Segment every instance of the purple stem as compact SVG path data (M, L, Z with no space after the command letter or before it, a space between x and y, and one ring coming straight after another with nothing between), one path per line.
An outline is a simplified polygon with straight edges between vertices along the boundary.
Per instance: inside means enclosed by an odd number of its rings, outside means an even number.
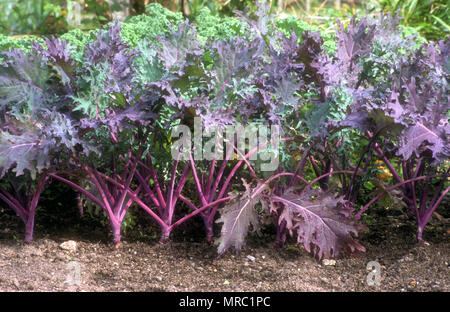
M209 190L208 202L211 202L213 199L219 184L222 179L223 174L227 164L229 160L228 156L228 152L227 154L224 161L223 161L218 174L216 178L212 189Z
M128 175L127 179L125 183L124 188L120 194L118 191L118 187L114 188L116 196L120 197L116 200L114 197L112 201L114 204L112 210L113 215L110 215L110 220L114 241L117 247L121 240L121 225L124 217L129 206L129 205L123 206L127 194L130 189L130 185L137 167L137 162L135 162L131 171ZM128 166L126 166L124 171L128 171ZM121 179L125 179L124 175Z
M65 183L78 191L87 197L95 203L100 207L105 210L106 210L104 203L103 203L95 196L91 193L75 183L60 176L52 173L48 175L50 176L57 179L64 183Z
M23 203L21 202L19 197L21 197L16 191L17 197L16 199L12 194L2 187L0 185L0 194L3 193L7 198L10 201L19 207L21 207L24 213L26 213L26 209L24 208L23 207Z
M211 193L210 195L211 190L212 182L215 170L216 158L215 156L214 158L211 163L210 172L209 170L209 175L206 187L206 191L205 195L208 199L208 201L210 201ZM216 148L215 150L215 154L216 156Z
M21 203L12 197L12 195L0 186L0 198L6 202L18 215L25 224L26 222L28 214L28 213Z
M160 243L165 243L169 238L171 230L170 226L173 216L176 203L185 184L189 175L190 168L189 166L185 166L178 183L178 185L175 189L176 174L179 162L177 160L172 171L171 180L171 184L166 193L167 200L162 203L158 201L154 193L148 185L147 180L143 178L139 172L135 173L144 189L150 196L158 209L159 215L157 220L161 227L161 236ZM145 210L153 217L157 216L152 210L135 196L132 198ZM151 163L150 167L143 165L148 170L153 171ZM160 185L155 179L155 187ZM163 195L161 189L160 190L161 197ZM149 177L153 174L150 173Z
M133 203L134 201L131 199L129 199L125 205L123 210L119 218L121 222L123 220L126 213L130 207ZM133 193L136 197L139 193L142 187L142 185L139 185Z
M230 200L232 198L229 196L217 200L206 205L201 207L187 215L186 215L171 225L170 228L172 229L185 221L198 214L199 213L203 212L203 211L212 206L215 206L223 202Z
M396 180L400 183L402 182L402 180L387 158L384 153L379 146L378 143L374 143L374 146L376 151L388 168ZM369 138L372 138L372 134L368 131L367 131ZM405 189L405 187L406 186L402 185L402 188Z
M248 155L244 156L237 148L238 147L233 146L237 153L242 159L245 162L249 169L252 175L252 176L256 178L257 176L254 170L251 165L248 161L247 158L249 158L250 155L246 156ZM256 152L258 149L255 150L255 151Z
M151 217L153 217L162 228L165 229L169 226L150 208L135 194L129 190L128 189L128 194L132 200L136 202L136 203L148 213L149 213Z
M151 199L160 212L160 213L163 212L158 209L162 209L161 208L161 204L160 203L153 192L149 186L147 182L147 179L144 179L141 174L137 171L136 170L136 175L140 183L144 188L144 192L149 195Z
M99 175L97 170L93 167L92 168L94 169L90 170L87 167L85 167L85 171L89 173L87 174L91 174L88 172L91 171L94 176L95 176L95 181L93 178L94 184L96 181L100 185L96 186L98 187L101 194L100 188L105 194L105 196L104 201L108 202L105 204L108 205L111 207L113 206L114 200L113 193L112 195L107 186Z
M171 184L170 184L167 196L167 206L165 212L165 216L164 218L167 224L171 224L172 219L174 210L173 196L174 190L174 186L176 178L176 174L178 166L179 160L178 162L178 158L175 162L172 172L171 179Z
M127 180L125 184L125 188L122 192L120 197L115 203L115 208L114 206L116 218L118 218L120 223L122 220L120 217L121 213L121 209L125 208L123 206L128 190L130 190L130 186L135 174L137 166L137 162L135 162L128 176Z
M362 213L366 211L371 204L372 204L387 192L403 185L412 181L417 181L429 178L438 177L442 176L440 175L432 175L430 176L423 176L409 179L400 183L399 183L387 188L382 192L381 192L369 201L355 216L356 219L359 219L361 217Z
M174 197L174 202L175 204L181 194L181 192L184 187L185 183L186 183L191 169L190 166L186 165L184 168L179 180L177 189L175 190Z
M441 183L436 190L430 202L430 205L432 205L432 203L435 203L444 186L446 180L444 178ZM422 214L422 216L425 212L425 208Z
M26 196L24 197L19 187L16 182L17 181L10 181L10 184L14 192L15 197L17 200L23 207L27 207L28 203L29 205L30 198ZM32 193L31 186L30 184L29 186L26 193L26 194L30 194Z
M180 193L179 198L180 199L192 209L195 210L200 209L195 205L188 199L182 195Z
M227 178L218 195L217 199L221 199L224 195L227 190L229 184L231 180L234 176L237 171L244 161L248 158L260 148L261 148L268 144L268 141L260 146L255 147L255 148L250 151L235 165L230 173ZM207 222L212 224L215 215L219 206L215 205L211 210L209 214Z
M99 192L104 204L103 207L107 209L106 210L111 220L109 220L115 224L118 222L117 221L112 210L112 208L105 194L103 189L94 174L89 168L85 167L85 171L89 174L92 180L96 186Z
M149 171L154 181L154 187L156 191L161 206L165 207L167 205L166 204L160 185L157 176L156 172L152 164L151 157L150 153L147 154L148 166L142 163Z
M417 164L416 165L416 169L414 174L414 178L415 177L419 176L419 174L422 170L423 165L422 163L423 157L420 157L418 160Z
M425 183L428 181L425 181L423 194L422 195L420 204L419 209L419 214L416 216L422 216L426 210L428 197L429 191L429 183ZM437 190L440 191L440 189Z
M313 184L317 182L325 177L328 177L334 174L353 174L353 171L347 170L341 170L339 171L331 171L325 174L319 176L313 180L300 192L300 196L302 196L307 189Z
M298 164L294 173L294 175L298 175L302 176L303 174L304 166L305 168L307 158L311 149L311 146L309 146L305 152L303 154L301 159ZM291 179L288 187L291 187L293 184L295 180L293 176Z
M315 171L316 176L319 176L320 175L320 171L314 158L312 155L309 155L309 159L313 167L314 173Z
M350 196L352 192L353 194L354 195L348 198L353 205L355 203L358 196L359 187L358 185L355 189L354 179L352 177L352 180L349 186L349 191L350 189L349 196ZM363 172L367 172L367 170L371 161L372 153L368 153L364 168L363 167Z
M194 178L197 188L198 193L201 201L204 206L208 204L202 190L202 186L199 180L195 166L194 159L193 161L192 153L189 153L189 157L192 170Z
M415 213L419 221L419 212L417 204L417 200L416 195L414 182L411 182L407 184L406 183L405 187L407 191L407 194L404 194L411 200L407 203L413 213ZM409 160L407 161L402 161L402 168L403 172L404 180L407 180L413 177L411 166L411 161Z
M447 187L447 188L433 205L431 209L428 210L423 218L424 219L418 220L418 229L417 238L419 242L423 242L422 234L425 227L431 217L431 216L447 193L450 191L450 187Z
M228 176L223 186L222 187L220 192L218 196L218 199L222 198L231 180L234 176L236 172L242 164L245 161L243 160L248 158L259 149L267 145L269 143L267 142L259 146L258 146L254 148L245 155L242 160L239 161L234 167Z
M44 188L45 184L48 179L48 177L47 173L42 173L35 191L31 202L29 207L28 208L28 218L26 223L25 238L25 243L31 243L33 237L34 225L35 212L41 194Z

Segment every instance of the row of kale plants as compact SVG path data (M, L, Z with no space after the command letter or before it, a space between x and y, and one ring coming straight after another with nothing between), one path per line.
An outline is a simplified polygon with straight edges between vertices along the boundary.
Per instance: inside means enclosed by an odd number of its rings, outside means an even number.
M107 214L115 245L121 241L121 226L130 207L134 205L148 213L160 227L162 243L167 242L173 228L193 218L202 218L208 243L214 241L214 224L222 223L221 235L216 241L220 255L231 247L242 248L249 230L258 231L269 219L276 227L276 246L284 245L288 233L318 258L336 256L345 251L365 250L355 237L364 228L360 218L376 200L388 192L403 202L409 216L417 220L417 239L421 242L424 228L449 190L449 96L448 81L450 72L449 39L417 46L416 38L404 36L399 28L399 17L386 15L375 18L354 18L345 26L338 21L336 31L336 49L328 52L320 34L306 31L302 34L279 32L265 6L261 6L253 18L237 12L244 29L233 38L199 40L195 23L182 22L163 35L143 37L134 48L122 39L120 23L112 23L84 47L81 56L73 57L74 49L62 39L53 37L34 43L29 51L12 48L2 53L0 71L0 199L16 212L25 225L25 242L32 242L35 213L41 193L51 181L57 180L67 184ZM264 143L250 150L238 149L238 134L228 141L234 152L202 161L192 155L197 151L184 150L185 158L172 158L171 147L177 139L171 129L181 124L193 128L194 116L201 119L203 129L225 129L230 125L278 125L281 137L279 149ZM280 159L280 165L271 172L262 172L252 155L268 151ZM360 204L361 194L370 183L378 185L370 201ZM381 161L391 177L386 180L379 179L377 166ZM177 218L181 206L186 214Z

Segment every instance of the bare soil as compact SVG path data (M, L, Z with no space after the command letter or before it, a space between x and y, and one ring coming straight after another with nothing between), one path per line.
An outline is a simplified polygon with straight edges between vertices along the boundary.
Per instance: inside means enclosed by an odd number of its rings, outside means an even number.
M369 232L360 234L360 241L368 250L364 253L347 255L328 266L312 257L292 240L283 248L273 249L273 232L268 228L262 238L251 234L246 247L238 254L229 251L218 259L215 246L204 243L200 222L193 221L175 231L170 242L164 245L158 244L157 229L150 221L137 223L123 235L123 244L117 249L113 248L107 227L103 227L99 221L77 215L76 209L52 208L38 210L34 242L28 245L23 243L23 225L9 209L0 207L0 291L16 292L95 291L142 291L146 292L163 291L173 292L184 291L271 291L276 292L371 291L422 292L437 291L450 292L450 240L448 218L441 219L433 218L424 235L428 243L419 245L415 239L415 224L400 213L373 213L369 227ZM369 286L367 282L368 271L367 264L371 261L376 261L381 265L380 285ZM59 244L73 239L77 244L76 251L62 250Z

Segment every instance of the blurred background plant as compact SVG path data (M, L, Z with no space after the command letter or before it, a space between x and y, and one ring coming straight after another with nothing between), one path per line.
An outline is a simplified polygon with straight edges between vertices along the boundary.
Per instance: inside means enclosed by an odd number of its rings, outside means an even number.
M63 32L65 28L65 15L67 12L63 7L65 1L59 0L36 0L32 1L10 0L0 0L0 33L11 35L26 34L35 34L58 33Z
M30 34L37 35L60 34L75 28L85 30L96 29L116 18L124 20L133 16L146 13L146 7L152 3L157 3L174 12L179 13L193 21L207 8L212 16L233 17L235 11L255 11L257 7L257 1L243 0L162 0L155 1L149 0L36 0L32 1L14 0L0 0L0 33L8 36ZM408 34L419 33L427 39L434 40L450 35L450 14L447 0L372 0L368 1L356 0L270 0L270 13L282 18L298 18L304 23L318 27L325 35L333 33L337 17L346 23L352 15L375 15L381 12L395 14L399 12L403 19L403 24ZM74 18L77 14L81 16L78 20Z
M446 35L450 35L450 12L448 6L450 1L446 0L438 0L436 1L430 0L378 0L378 9L387 12L395 13L395 12L399 11L401 16L404 18L403 22L405 26L411 27L422 34L428 39L440 39Z
M27 0L0 0L0 33L6 35L38 35L59 34L64 33L71 29L77 28L86 29L92 29L100 27L115 18L119 18L123 19L130 15L130 4L129 0L35 0L31 1ZM143 13L131 10L131 13L136 14ZM80 17L78 20L77 15Z

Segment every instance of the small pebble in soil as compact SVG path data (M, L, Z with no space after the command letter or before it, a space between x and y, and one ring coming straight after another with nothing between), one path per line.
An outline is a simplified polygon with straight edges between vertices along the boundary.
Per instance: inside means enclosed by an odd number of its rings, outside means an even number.
M409 282L408 286L411 288L412 288L416 287L417 283L415 280L413 280Z
M70 252L75 252L77 248L77 243L75 241L71 240L67 241L66 241L60 244L59 247L64 250L66 250Z
M251 262L255 262L256 259L254 259L256 258L250 255L247 256L247 257Z
M322 261L323 265L328 266L335 266L336 264L336 260L330 259L325 259Z

